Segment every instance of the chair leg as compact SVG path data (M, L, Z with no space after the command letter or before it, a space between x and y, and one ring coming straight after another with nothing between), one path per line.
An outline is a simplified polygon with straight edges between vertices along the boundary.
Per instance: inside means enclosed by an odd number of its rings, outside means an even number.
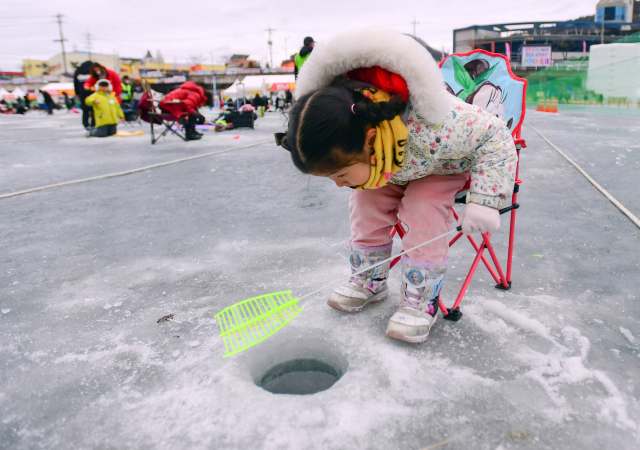
M452 308L447 308L441 299L439 299L439 306L443 314L443 319L451 321L459 321L462 317L463 313L459 309L462 300L471 281L484 252L485 246L484 241L475 257L472 265Z
M493 268L484 254L481 258L482 261L496 283L500 283L500 279L499 276ZM472 236L468 236L468 239L471 244L475 250L477 252L480 248Z
M402 226L402 223L399 219L398 222L394 227L391 233L391 237L393 237L396 232L401 239L403 238L406 232ZM400 261L401 257L400 255L392 260L390 264L390 268L392 268Z
M490 241L490 233L482 234L485 246L488 250L500 277L498 283L502 285L505 290L510 288L505 276L500 265L497 257Z
M460 232L449 242L449 247L450 247L456 242L464 235L462 234L464 233Z
M509 242L508 246L507 265L507 270L506 279L510 287L511 285L512 264L514 245L515 227L516 215L516 211L515 209L511 211L510 226ZM514 194L513 202L515 203L517 199L517 194Z
M157 141L163 137L167 135L167 134L170 130L171 129L167 128L166 124L164 124L165 128L162 132L158 137L156 140Z
M462 300L471 281L479 263L483 255L485 248L485 243L483 243L478 251L466 278L453 306L451 309L455 309L459 307Z
M500 279L491 265L485 256L482 256L481 260L495 281L495 282L499 284L501 283ZM477 253L480 248L472 236L466 236L476 252ZM452 246L462 235L461 231L451 240L449 246ZM456 212L451 208L455 219L458 220L458 216Z

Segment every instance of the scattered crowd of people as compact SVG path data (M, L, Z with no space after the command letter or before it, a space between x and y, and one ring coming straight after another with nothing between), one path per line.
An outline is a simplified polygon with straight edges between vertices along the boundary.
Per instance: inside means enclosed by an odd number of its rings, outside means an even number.
M0 99L0 113L24 114L30 110L41 110L52 116L54 110L65 109L69 112L82 113L82 125L86 130L87 137L107 137L116 134L118 122L138 121L140 116L139 105L146 92L141 77L124 75L121 79L118 73L97 62L86 61L76 68L73 79L75 96L63 91L56 99L47 90L38 90L35 101L26 95L11 103ZM184 127L186 140L197 140L203 136L196 129L197 125L205 124L205 119L198 109L206 104L214 105L213 96L204 89L204 85L192 81L188 81L166 94L157 106L162 113L172 115ZM257 94L251 99L241 98L233 100L229 98L216 100L224 112L243 111L256 111L262 118L267 110L285 110L293 104L293 93L289 90L272 98ZM295 59L296 65L296 75L313 49L314 43L313 38L307 37L304 41L304 46ZM221 115L218 119L218 125L227 123Z

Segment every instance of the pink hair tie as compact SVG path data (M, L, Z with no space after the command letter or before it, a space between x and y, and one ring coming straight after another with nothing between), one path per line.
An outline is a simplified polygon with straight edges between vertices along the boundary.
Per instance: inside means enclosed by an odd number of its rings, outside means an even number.
M352 104L351 108L351 112L354 114L356 114L354 110L355 104L356 103Z

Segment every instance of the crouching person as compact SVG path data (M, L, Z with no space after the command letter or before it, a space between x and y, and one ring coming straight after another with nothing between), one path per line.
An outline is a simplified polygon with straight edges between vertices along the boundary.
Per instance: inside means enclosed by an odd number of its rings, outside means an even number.
M86 98L85 102L87 106L92 107L96 126L86 133L86 137L107 137L116 134L118 118L124 123L124 114L113 90L110 81L101 78L95 85L96 92Z
M205 119L200 113L198 109L206 103L207 97L203 88L191 81L187 81L178 88L168 93L162 100L159 105L161 110L167 113L171 114L180 119L181 124L185 127L186 140L197 140L203 136L196 131L196 125L204 123ZM183 117L185 112L189 117Z

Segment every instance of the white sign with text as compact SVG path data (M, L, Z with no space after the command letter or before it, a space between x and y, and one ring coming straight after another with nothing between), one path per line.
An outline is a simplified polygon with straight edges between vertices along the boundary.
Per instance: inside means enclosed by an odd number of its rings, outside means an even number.
M552 46L530 46L528 47L522 47L522 67L547 67L552 65Z

